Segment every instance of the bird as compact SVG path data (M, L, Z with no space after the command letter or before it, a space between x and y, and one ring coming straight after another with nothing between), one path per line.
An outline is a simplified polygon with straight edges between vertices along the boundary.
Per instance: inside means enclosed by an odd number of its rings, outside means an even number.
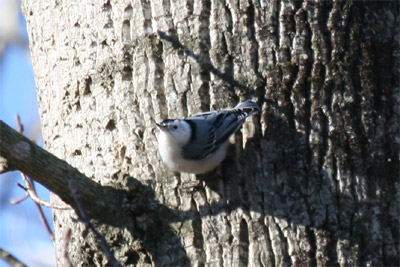
M204 174L213 170L223 161L226 156L229 143L229 139L243 124L248 117L254 113L259 111L259 105L249 100L239 103L235 108L210 111L197 114L193 116L182 119L167 119L155 124L160 130L158 136L158 148L161 159L166 166L173 171L184 173Z

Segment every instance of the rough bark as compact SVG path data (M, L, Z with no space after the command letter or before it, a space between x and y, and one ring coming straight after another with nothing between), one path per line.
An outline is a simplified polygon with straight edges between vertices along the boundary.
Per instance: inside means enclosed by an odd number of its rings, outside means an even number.
M19 170L33 178L57 195L64 201L76 210L78 210L76 202L70 188L70 183L77 188L80 196L85 196L81 199L82 205L86 206L90 216L106 220L105 214L110 215L114 212L110 210L105 211L106 204L113 200L113 205L118 205L123 201L117 196L122 194L111 187L103 187L88 178L64 161L60 160L8 126L2 121L0 121L0 131L1 135L0 142L0 158L4 159L0 165L0 173L15 170ZM107 199L107 202L101 201L106 199L107 195L113 195L113 199Z
M120 189L125 193L123 205L108 208L126 211L112 223L99 220L95 224L105 236L117 258L124 265L132 264L237 266L340 265L396 265L399 261L399 141L397 137L399 129L399 6L397 2L283 1L258 2L248 1L118 1L82 1L74 3L66 1L25 1L23 7L28 26L31 51L37 86L42 127L46 149L63 159L98 183ZM229 107L249 97L262 105L262 113L252 118L235 137L229 158L216 172L202 177L171 173L161 163L157 154L154 122L165 118L182 117L204 110ZM70 211L54 211L54 221L58 263L62 267L68 259L73 265L105 265L107 261L96 242ZM72 236L67 246L64 239L67 230L72 228Z

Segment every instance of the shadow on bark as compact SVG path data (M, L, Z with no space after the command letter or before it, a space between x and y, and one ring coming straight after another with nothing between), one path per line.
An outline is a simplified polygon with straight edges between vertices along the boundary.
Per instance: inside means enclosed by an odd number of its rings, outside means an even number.
M207 186L219 194L221 201L185 211L178 211L167 207L157 201L150 185L144 185L133 178L122 174L128 190L122 190L107 186L102 186L106 194L109 206L93 214L92 219L102 224L115 226L129 231L134 238L142 241L143 249L142 253L149 255L149 262L154 261L155 265L187 266L191 264L177 231L170 224L191 220L195 239L194 246L203 250L202 219L208 217L241 209L245 214L256 213L260 214L260 224L264 226L264 231L268 232L268 217L281 219L292 225L305 226L308 233L313 229L319 229L327 232L331 245L328 265L337 265L337 250L335 246L338 240L348 240L350 244L358 244L363 257L373 254L382 243L373 230L374 223L380 223L378 231L391 230L395 245L399 243L398 218L393 216L399 209L396 199L399 190L395 185L398 178L398 155L392 157L391 162L382 167L371 155L362 155L361 166L366 168L365 176L356 176L357 170L352 166L353 158L360 153L347 145L347 140L335 140L335 137L329 137L335 144L335 150L329 152L325 143L320 152L320 160L313 157L307 135L295 131L294 122L287 122L275 116L267 115L268 129L263 133L259 130L256 137L247 140L245 149L231 147L229 156L218 170L210 174L198 176ZM212 73L233 87L241 88L246 95L256 91L236 82L230 75L219 71L210 63L204 60L164 33L159 32L160 38L172 42L175 48L184 50L186 55L194 58L204 70ZM240 253L243 264L249 263L247 259L249 239L249 221L240 220ZM139 257L133 248L129 253L123 254L128 258L124 264L136 264ZM336 164L339 149L341 154L350 156L344 160L346 164ZM260 99L260 103L265 102L280 112L280 107L271 100ZM350 192L340 193L341 181L349 184ZM399 259L387 257L381 261L387 265L397 263ZM338 165L346 169L347 177L338 177ZM353 184L368 185L367 192L362 193ZM310 236L314 253L316 253L316 243ZM385 195L385 203L380 197L376 196L377 192ZM360 194L367 194L366 200L360 201ZM119 210L112 203L122 203ZM206 189L200 186L193 193ZM331 169L333 173L326 173L325 169ZM331 168L324 165L328 160ZM381 208L380 212L376 212L376 207ZM89 210L94 207L85 207ZM320 162L323 157L325 162Z
M237 155L231 156L218 171L198 177L208 186L217 192L221 198L220 202L201 207L196 211L192 210L177 212L156 201L152 189L148 186L143 185L132 178L128 178L134 190L125 194L134 196L128 202L133 204L127 213L137 222L131 230L134 236L138 236L143 240L144 248L150 252L156 263L158 258L165 256L158 248L164 247L157 244L167 243L171 245L169 253L181 253L180 257L182 261L174 264L189 265L190 263L179 237L169 225L177 222L181 223L192 219L194 233L201 233L201 219L208 216L215 216L222 213L229 213L240 208L244 213L257 212L262 214L262 225L268 215L284 220L288 223L306 227L306 231L313 229L319 229L325 231L330 237L333 245L340 240L347 240L350 245L358 245L362 253L366 255L375 249L379 243L374 242L375 233L368 228L374 220L373 202L357 200L356 192L349 194L339 194L339 182L335 180L316 165L307 148L307 143L304 136L293 130L281 118L269 117L268 120L271 126L262 139L255 138L247 142L246 148ZM395 168L391 166L390 170L386 170L387 178L384 182L377 179L369 179L368 183L371 188L384 187L385 192L395 198L396 188L389 186L395 183ZM241 254L247 254L245 244L248 244L247 222L242 220L240 226ZM334 245L330 249L331 260L327 265L336 264L338 257L336 249ZM388 211L383 221L390 225L395 225L396 218L392 218ZM201 234L196 239L196 247L202 248L204 241ZM242 174L232 158L237 158L246 172ZM254 151L261 149L267 152L261 160ZM387 258L383 261L387 264L397 262L397 258ZM203 193L204 188L198 187L192 194ZM381 203L384 211L389 208L385 203ZM394 232L394 239L398 241L398 236ZM141 192L139 199L136 192ZM137 223L139 217L142 223ZM345 153L352 154L352 150ZM368 179L366 176L359 179ZM242 260L246 259L245 255Z
M371 228L374 224L381 224L379 231L392 231L393 240L388 241L392 246L399 242L398 225L391 209L399 210L398 204L392 204L377 196L377 192L384 192L386 200L396 199L398 189L395 185L398 178L398 155L392 155L390 163L377 160L372 156L358 151L342 136L321 136L326 140L319 146L318 158L314 158L311 144L308 136L296 131L293 120L288 122L269 114L267 118L268 127L265 133L258 133L258 137L247 141L245 149L236 153L234 149L230 149L230 155L219 170L206 175L197 176L209 187L221 196L221 201L206 207L200 207L196 217L192 211L176 213L165 207L161 208L166 216L163 217L164 222L181 222L189 218L199 220L205 216L214 216L223 212L229 212L241 208L245 213L260 212L265 221L267 215L284 220L289 223L306 227L306 231L310 233L312 228L325 231L330 239L330 261L328 265L337 264L338 257L335 245L340 240L347 240L351 246L356 245L366 261L382 244L376 234ZM210 72L233 87L239 88L247 94L255 91L237 82L228 74L220 72L210 63L183 46L180 42L162 32L158 32L160 38L172 43L175 49L182 49L187 56L194 58L204 71ZM382 262L389 265L398 262L398 257L387 256ZM286 113L274 101L263 99L267 104L277 110ZM314 251L317 244L313 232L310 237ZM361 139L356 147L362 150L366 145ZM332 148L325 142L329 139L333 143ZM234 163L238 160L241 164L241 169ZM240 229L247 229L242 221ZM304 122L310 132L309 122ZM301 122L303 118L291 118ZM343 192L343 186L351 190ZM356 168L366 168L359 172ZM219 181L223 180L222 189ZM205 190L199 187L195 190ZM326 135L327 131L321 133ZM330 173L325 172L329 169ZM380 211L375 210L379 207Z

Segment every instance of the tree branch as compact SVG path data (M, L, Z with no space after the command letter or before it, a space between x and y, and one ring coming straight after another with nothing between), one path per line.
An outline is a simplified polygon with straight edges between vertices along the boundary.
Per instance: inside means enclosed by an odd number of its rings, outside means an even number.
M76 184L81 195L81 200L87 209L88 214L93 218L105 218L110 214L108 208L116 205L121 202L120 197L111 197L109 190L90 179L67 163L41 148L0 120L0 160L0 173L17 169L41 184L60 197L63 201L71 206L76 211L78 215L81 215L73 196L69 187L69 181L71 180ZM110 201L115 203L111 205Z
M27 266L18 259L14 256L8 252L0 248L0 258L2 259L9 264L10 264L10 266L18 267L22 267Z

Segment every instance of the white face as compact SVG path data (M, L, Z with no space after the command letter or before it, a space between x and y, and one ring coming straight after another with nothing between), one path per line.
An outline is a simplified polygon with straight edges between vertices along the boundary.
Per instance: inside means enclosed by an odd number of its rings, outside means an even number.
M165 120L159 124L158 125L161 131L169 135L174 138L176 142L183 145L187 143L191 137L190 128L189 124L182 120Z

